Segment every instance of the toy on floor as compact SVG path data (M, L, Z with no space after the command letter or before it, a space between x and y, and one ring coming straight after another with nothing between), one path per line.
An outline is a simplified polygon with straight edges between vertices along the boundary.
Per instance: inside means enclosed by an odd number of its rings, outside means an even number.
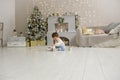
M47 49L49 51L55 51L56 50L55 46L48 46Z

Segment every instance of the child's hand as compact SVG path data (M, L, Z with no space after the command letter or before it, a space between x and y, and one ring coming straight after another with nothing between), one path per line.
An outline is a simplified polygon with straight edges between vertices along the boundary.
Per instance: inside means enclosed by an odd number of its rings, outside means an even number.
M56 45L53 45L55 44L51 45L52 47Z
M53 45L52 48L55 49L55 45Z

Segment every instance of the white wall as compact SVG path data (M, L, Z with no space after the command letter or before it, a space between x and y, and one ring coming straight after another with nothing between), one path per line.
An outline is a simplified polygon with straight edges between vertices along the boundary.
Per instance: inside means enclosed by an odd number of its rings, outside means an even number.
M71 12L78 13L79 16L80 14L80 25L83 26L103 26L108 24L112 22L120 22L120 0L16 0L16 19L17 27L19 32L21 31L25 31L25 28L27 17L29 17L33 8L34 5L37 5L42 13L45 17L49 15L47 14L51 14L55 12L55 13L59 13L62 14L66 12Z
M32 6L32 0L15 0L15 10L16 16L15 14L16 22L16 28L19 36L20 31L21 33L22 31L24 35L25 33L25 29L27 22L27 18L30 16L33 4Z
M104 24L112 22L120 22L120 0L98 0L97 5L98 3L97 7L98 6L97 10L97 14L99 21L100 23L101 21L101 25L103 23Z
M3 33L4 41L4 45L6 45L7 39L8 37L12 35L12 32L15 27L15 0L0 0L0 22L4 22L4 35Z
M45 16L49 15L47 14L53 14L51 13L57 12L61 14L66 13L64 12L69 12L78 13L80 15L81 19L81 21L80 21L82 26L89 26L106 25L110 23L111 22L116 22L120 21L120 15L119 17L120 12L120 8L119 3L120 5L120 0L32 0L35 2L31 2L34 4L32 5L38 5L41 11L44 15Z

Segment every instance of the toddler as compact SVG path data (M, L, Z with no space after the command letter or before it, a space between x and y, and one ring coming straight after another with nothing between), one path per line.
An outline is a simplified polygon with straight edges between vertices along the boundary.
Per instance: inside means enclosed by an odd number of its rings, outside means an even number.
M64 42L60 39L58 33L56 32L55 31L52 35L52 37L54 41L53 48L57 49L59 51L64 51L65 50L65 46Z

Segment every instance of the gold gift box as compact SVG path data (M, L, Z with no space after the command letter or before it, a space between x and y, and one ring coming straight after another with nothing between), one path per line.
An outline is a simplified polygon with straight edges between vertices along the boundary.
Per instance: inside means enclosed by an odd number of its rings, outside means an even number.
M26 47L30 47L30 42L26 42Z
M44 40L37 40L33 41L27 42L27 47L32 47L39 46L45 46L46 41ZM30 46L30 45L31 45L32 46Z
M31 41L31 47L33 47L37 46L37 41Z
M37 40L37 46L41 45L39 46L45 46L46 41L44 40Z

